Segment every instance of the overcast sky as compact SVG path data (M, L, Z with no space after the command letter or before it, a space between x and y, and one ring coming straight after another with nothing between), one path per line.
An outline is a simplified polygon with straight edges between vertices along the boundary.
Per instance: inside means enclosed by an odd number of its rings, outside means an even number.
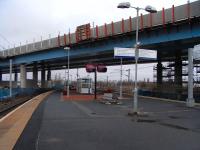
M134 9L117 9L117 5L121 2L127 0L0 0L0 49L11 47L15 46L19 46L19 43L25 44L26 40L28 40L28 42L32 42L34 37L38 41L42 35L43 39L48 38L50 33L52 37L56 36L60 32L61 34L68 33L69 27L73 33L75 30L76 26L84 24L93 22L97 25L101 25L105 23L109 23L112 21L118 21L122 18L127 18L130 16L134 17L136 14ZM175 6L187 3L187 0L130 0L132 6L144 7L149 4L157 8L157 10L161 10L162 7L169 8L174 4ZM193 0L189 0L192 2ZM152 68L151 71L152 74Z
M114 21L118 21L122 18L127 18L130 16L136 16L135 10L131 9L117 9L118 3L124 0L0 0L0 16L1 20L0 27L0 33L2 37L0 39L0 45L4 47L13 46L14 43L17 47L21 41L24 45L26 40L30 42L34 39L39 40L41 36L48 39L48 35L57 36L59 31L61 34L69 32L68 31L70 27L72 32L75 30L76 26L87 23L92 23L93 22L98 25L101 25L105 23L109 23L113 20ZM171 7L173 4L176 6L187 2L187 0L130 0L131 4L134 6L144 7L150 4L160 10L164 7L167 8ZM6 42L5 37L7 40Z

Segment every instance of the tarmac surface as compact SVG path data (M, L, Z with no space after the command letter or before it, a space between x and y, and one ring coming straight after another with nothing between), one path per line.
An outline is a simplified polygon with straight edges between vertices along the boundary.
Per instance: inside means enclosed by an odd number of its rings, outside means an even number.
M139 110L145 114L138 116L127 116L132 107L132 100L123 100L122 105L108 105L102 104L96 101L63 101L61 97L60 93L52 93L46 100L42 101L33 114L14 147L15 150L162 150L200 150L200 108L187 108L184 104L167 102L152 100L141 98L139 100Z

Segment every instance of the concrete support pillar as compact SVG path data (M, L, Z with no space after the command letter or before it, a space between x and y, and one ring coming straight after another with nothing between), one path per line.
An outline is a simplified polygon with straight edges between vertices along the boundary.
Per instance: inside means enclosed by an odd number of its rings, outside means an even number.
M188 51L188 97L186 101L187 103L185 104L189 107L191 107L195 106L195 101L193 95L193 48L189 48Z
M2 81L2 70L0 70L0 81Z
M51 79L51 71L49 66L47 74L47 81L50 81Z
M162 70L163 72L162 68L163 70L163 66L161 62L162 61L158 61L157 68L157 83L158 85L162 84Z
M34 87L38 87L38 84L37 86L38 82L38 70L36 62L33 67L33 75Z
M45 88L45 67L46 66L42 65L41 72L41 88Z
M21 64L20 67L20 87L22 88L26 88L26 68L25 64Z
M182 63L181 54L179 51L177 54L176 52L175 63L175 79L174 77L175 81L175 84L180 87L182 87Z

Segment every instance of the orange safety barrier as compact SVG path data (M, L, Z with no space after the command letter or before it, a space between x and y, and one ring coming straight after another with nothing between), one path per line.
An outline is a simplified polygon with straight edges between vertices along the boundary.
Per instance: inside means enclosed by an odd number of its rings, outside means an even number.
M121 26L121 32L124 33L124 19L122 17Z
M131 33L132 29L132 19L130 15L129 20L129 30Z
M165 25L165 10L166 9L162 8L162 23L164 27Z
M98 25L96 25L96 38L99 38L99 34Z
M69 44L71 44L71 35L70 30L68 36L69 40Z
M187 10L188 20L190 24L190 3L188 2L187 6Z
M141 12L140 21L140 27L142 31L143 29L143 14Z
M112 35L114 35L114 25L113 20L111 24L112 24Z
M175 21L175 14L174 5L172 5L172 21L173 25Z
M107 36L107 24L105 22L104 29L104 34L106 38Z
M65 33L64 35L64 41L65 47L67 44L67 38Z
M58 35L58 47L60 47L60 35Z

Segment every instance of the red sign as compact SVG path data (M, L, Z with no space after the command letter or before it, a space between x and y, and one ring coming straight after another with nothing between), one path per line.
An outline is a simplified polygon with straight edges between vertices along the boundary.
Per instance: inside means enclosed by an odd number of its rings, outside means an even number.
M99 72L100 72L104 73L107 72L107 67L105 65L101 64L96 65L94 64L87 64L86 66L86 70L88 73L95 72L97 68L98 73Z
M104 73L107 72L107 67L105 65L101 64L100 64L98 65L97 66L97 71L100 72Z
M92 64L87 64L86 67L86 71L89 73L97 71L96 70L96 65Z
M76 38L77 42L87 40L91 38L91 33L90 24L88 23L89 24L82 25L77 27L76 30Z

